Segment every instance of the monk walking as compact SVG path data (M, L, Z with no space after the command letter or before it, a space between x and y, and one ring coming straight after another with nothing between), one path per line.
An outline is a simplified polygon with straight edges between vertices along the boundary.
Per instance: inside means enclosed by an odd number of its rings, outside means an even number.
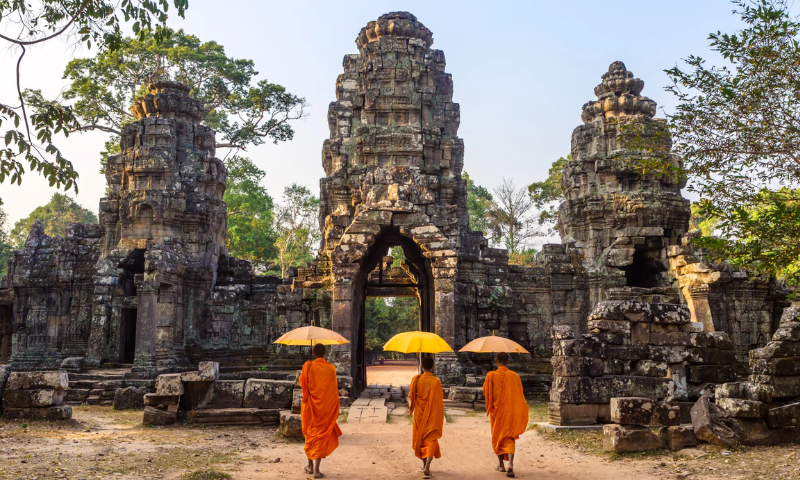
M490 417L492 440L492 445L500 463L495 470L506 473L506 477L514 477L514 466L515 440L527 430L529 410L523 391L520 376L507 368L509 361L509 354L500 351L495 358L499 369L488 373L483 388L487 413ZM509 461L507 471L503 461Z
M420 468L426 480L432 477L430 469L433 458L441 458L441 452L438 441L442 434L444 419L443 390L440 380L432 374L434 363L433 357L428 356L422 359L423 374L416 375L411 381L409 395L409 414L413 414L412 445L416 456L422 460L422 466Z
M325 478L320 471L321 459L325 458L331 454L339 445L338 437L343 434L337 423L340 405L337 379L335 366L323 359L326 354L326 346L317 343L313 348L314 360L306 362L303 367L299 382L303 392L301 409L302 431L305 438L304 450L308 459L308 464L303 470L308 474L313 474L313 478Z

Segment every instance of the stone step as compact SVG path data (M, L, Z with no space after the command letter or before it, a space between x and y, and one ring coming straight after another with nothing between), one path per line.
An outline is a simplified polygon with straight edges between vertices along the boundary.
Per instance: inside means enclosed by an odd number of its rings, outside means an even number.
M228 409L202 409L189 411L187 417L192 423L200 425L223 425L238 426L251 425L278 426L280 421L280 410L276 409L240 408L232 408Z

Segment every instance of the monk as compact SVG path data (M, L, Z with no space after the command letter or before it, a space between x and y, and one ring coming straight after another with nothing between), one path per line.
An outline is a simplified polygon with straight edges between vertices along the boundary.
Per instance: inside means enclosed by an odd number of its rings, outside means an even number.
M483 388L487 413L490 417L493 450L500 464L496 467L496 471L505 472L507 477L514 477L514 466L515 440L527 430L529 410L523 391L520 376L507 368L509 361L509 354L500 351L495 358L499 369L488 373ZM509 461L507 471L503 461Z
M325 360L326 348L323 344L316 344L313 348L314 360L306 362L303 367L299 382L302 389L302 401L301 410L302 432L305 438L304 450L308 459L308 465L304 467L304 471L315 478L322 478L326 477L320 472L321 459L328 457L339 445L338 437L343 434L337 423L340 404L338 386L335 366Z
M423 461L420 468L426 480L432 477L430 469L433 458L441 458L441 452L438 441L442 434L444 419L443 390L440 380L432 374L434 363L433 357L428 356L422 359L422 365L423 373L417 375L412 379L409 392L409 414L413 415L412 440L412 447L417 457Z

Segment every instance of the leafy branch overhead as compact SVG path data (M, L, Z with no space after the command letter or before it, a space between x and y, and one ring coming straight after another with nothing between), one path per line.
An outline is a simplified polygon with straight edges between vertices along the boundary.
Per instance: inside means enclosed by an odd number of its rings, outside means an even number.
M9 128L3 132L3 143L0 147L0 183L9 180L20 185L27 164L31 171L38 172L47 178L51 184L61 188L77 190L77 172L53 142L53 135L62 133L66 136L79 125L79 118L70 106L49 102L38 105L30 115L20 73L28 47L56 40L63 40L74 45L97 46L112 53L120 48L123 38L121 22L133 22L132 29L141 37L145 31L151 32L155 41L161 41L171 33L165 27L169 5L168 0L125 0L118 2L103 0L41 0L34 2L15 0L0 0L0 26L4 27L0 36L1 43L19 53L15 71L6 73L8 80L14 81L17 89L17 99L0 99L0 128ZM177 12L182 17L188 6L188 0L172 0Z
M282 86L263 80L253 83L258 74L252 61L228 57L223 46L213 41L203 42L197 37L180 31L166 31L166 38L159 38L155 32L145 31L135 38L123 38L117 50L103 50L93 57L76 59L69 62L63 75L70 83L57 101L47 101L38 90L25 91L25 99L38 110L51 105L71 104L76 120L70 127L69 132L96 130L118 135L124 125L134 119L129 107L136 97L146 94L147 85L153 79L167 79L184 83L191 87L191 95L203 102L208 112L205 123L219 134L217 148L228 148L230 157L240 150L269 141L276 143L293 139L294 132L289 122L307 117L305 100L290 93Z

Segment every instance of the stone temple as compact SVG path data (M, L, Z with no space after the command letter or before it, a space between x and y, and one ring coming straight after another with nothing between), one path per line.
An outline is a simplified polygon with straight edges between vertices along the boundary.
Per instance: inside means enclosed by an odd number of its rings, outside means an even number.
M358 53L345 55L328 113L330 136L323 142L319 221L323 237L316 260L305 268L290 269L288 278L255 275L250 262L232 257L226 249L225 164L215 156L215 132L202 124L205 111L182 84L157 82L131 108L138 119L123 129L120 154L107 160L108 196L100 201L100 224L72 224L62 236L48 237L37 222L23 247L15 253L0 287L0 358L15 370L55 369L67 359L82 357L91 368L132 364L130 378L152 378L161 373L188 370L201 361L217 361L226 369L264 367L275 370L296 368L307 356L300 350L271 344L289 329L311 324L335 329L353 343L335 348L331 355L341 374L353 378L353 395L365 387L365 300L373 296L412 296L420 299L420 329L440 334L454 349L493 331L525 345L533 354L513 360L528 392L544 392L561 387L556 403L567 405L587 402L565 391L596 379L573 381L558 364L554 383L552 358L569 356L560 345L576 335L594 335L592 341L623 353L610 374L645 378L654 353L644 348L666 335L690 332L726 333L733 354L725 356L728 372L745 373L749 351L767 344L778 327L787 295L775 279L749 276L724 264L708 264L689 245L690 202L682 197L680 179L644 174L636 166L642 155L625 148L626 125L664 133L665 123L654 117L657 103L641 94L644 84L621 62L613 62L594 91L597 98L584 105L571 141L572 160L564 169L562 188L565 198L558 213L562 244L544 245L531 269L509 264L507 251L491 247L482 233L470 229L464 168L464 142L459 137L460 105L453 102L454 81L446 71L444 52L432 48L433 34L411 14L394 11L366 24L356 38ZM492 367L486 355L437 354L437 373L447 385L463 385ZM406 258L401 267L391 267L388 251L401 246ZM680 379L679 373L656 370L660 376ZM666 143L660 154L677 163Z

